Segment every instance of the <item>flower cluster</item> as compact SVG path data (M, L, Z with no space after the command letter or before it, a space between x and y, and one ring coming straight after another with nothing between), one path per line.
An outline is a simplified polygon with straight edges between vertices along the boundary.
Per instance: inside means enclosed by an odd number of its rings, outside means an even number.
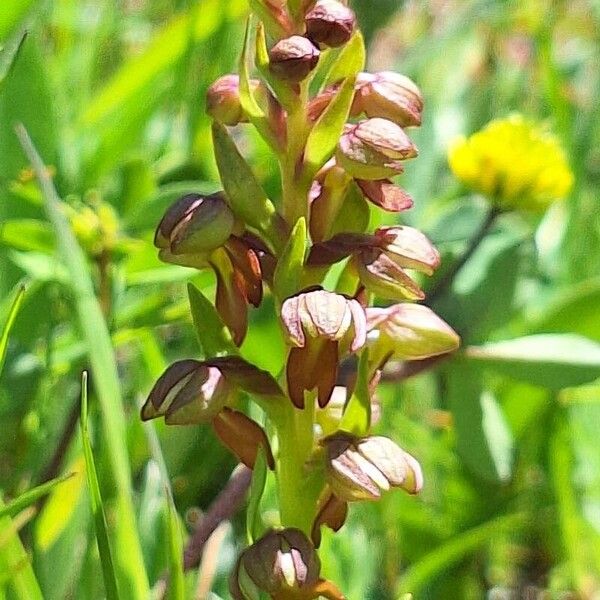
M238 75L225 75L208 89L207 111L213 120L213 139L223 190L211 195L187 194L167 209L154 238L162 261L214 272L216 284L215 306L197 289L190 292L194 320L203 349L203 358L181 360L169 367L154 386L142 411L143 420L163 416L168 424L211 423L222 442L245 464L254 469L260 452L276 476L281 528L257 534L253 544L241 554L230 583L233 598L344 598L334 585L320 577L317 553L323 525L335 531L343 525L351 501L376 500L396 486L414 495L424 484L419 462L390 439L372 434L376 387L382 370L390 360L418 360L454 351L460 341L452 328L419 301L425 299L419 277L433 274L441 257L426 236L412 227L397 225L367 233L370 205L397 214L412 207L412 199L389 178L403 173L405 162L418 154L405 129L420 125L424 99L416 85L405 76L389 72L363 73L364 47L352 10L338 0L257 0L251 4L260 22L255 33L255 65L261 78L251 79L249 54L252 37L248 29ZM274 296L277 318L288 346L282 373L266 373L242 358L241 347L249 325L249 305L259 306L265 293ZM281 170L281 199L269 199L238 149L228 128L250 122L270 146ZM248 395L262 408L272 427L265 429L244 413L241 395ZM338 262L339 279L332 284L331 269ZM316 93L310 93L312 80L324 82ZM372 306L376 299L394 303L385 307ZM355 365L349 376L345 371L348 364Z
M573 184L574 178L559 140L546 129L518 115L513 115L506 118L492 121L482 130L467 138L462 137L456 140L449 150L449 164L456 177L474 190L486 196L502 209L518 209L543 210L552 202L567 196Z

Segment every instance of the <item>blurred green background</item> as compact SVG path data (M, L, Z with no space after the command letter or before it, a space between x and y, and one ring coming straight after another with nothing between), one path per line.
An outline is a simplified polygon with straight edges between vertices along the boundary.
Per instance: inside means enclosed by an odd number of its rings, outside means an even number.
M19 281L27 288L12 330L0 382L0 487L5 504L50 478L76 470L77 474L34 505L0 516L0 598L92 599L105 597L78 427L81 370L91 369L90 432L117 569L128 583L123 598L162 597L157 581L176 557L178 545L165 489L168 480L186 537L228 479L235 462L206 428L145 427L138 418L138 406L169 362L198 354L184 290L188 280L211 292L211 277L158 262L152 233L166 206L183 191L214 191L218 185L204 105L205 88L218 76L235 70L248 9L245 0L2 0L0 11L0 327L6 321ZM527 337L526 346L513 341L494 359L458 358L426 373L381 387L382 418L375 430L392 437L421 461L427 482L420 497L392 493L376 504L353 505L348 523L335 537L326 534L322 553L325 575L335 580L351 599L396 599L411 591L416 599L600 598L600 195L600 3L595 0L422 0L355 0L354 5L369 46L369 69L397 70L412 77L423 90L426 106L423 126L412 134L421 152L399 180L416 201L403 220L424 230L451 263L484 218L485 204L453 180L446 163L446 146L457 134L474 132L493 118L519 112L537 121L548 121L562 141L577 180L570 197L543 215L504 214L435 309L462 335L464 347ZM243 521L241 515L219 529L201 566L187 573L181 598L228 598L226 579L242 539ZM242 354L274 372L283 364L283 342L271 318L269 299L252 314L253 324ZM67 208L49 221L42 195L14 131L15 124L25 124ZM276 194L279 179L266 146L250 130L238 138L266 188ZM66 215L84 255L73 249L61 215ZM373 211L373 225L385 221Z

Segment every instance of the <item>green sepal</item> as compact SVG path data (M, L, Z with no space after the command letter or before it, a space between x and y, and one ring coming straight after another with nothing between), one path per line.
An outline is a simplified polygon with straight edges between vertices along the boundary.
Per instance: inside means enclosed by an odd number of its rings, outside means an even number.
M302 287L302 278L304 265L307 240L307 227L305 217L301 217L297 222L278 262L274 274L273 282L275 294L281 302L298 292Z
M233 341L231 334L218 313L216 309L204 294L196 288L193 284L188 283L188 294L192 316L196 332L205 359L223 356L236 355L238 351Z

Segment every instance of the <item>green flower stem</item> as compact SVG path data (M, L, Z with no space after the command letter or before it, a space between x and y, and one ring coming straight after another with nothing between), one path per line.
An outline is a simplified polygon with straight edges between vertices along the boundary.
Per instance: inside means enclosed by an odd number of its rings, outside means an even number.
M279 449L277 468L280 513L282 525L286 527L296 527L310 535L314 519L316 515L316 505L321 486L309 485L309 478L308 463L313 453L314 439L314 404L315 398L309 393L304 410L295 409L290 403L284 418L277 425Z
M287 128L287 147L285 153L280 160L281 165L283 208L283 215L289 226L293 227L299 218L304 217L308 220L308 197L309 187L302 177L302 165L306 143L310 129L307 117L308 93L308 80L299 84L299 93L288 109Z

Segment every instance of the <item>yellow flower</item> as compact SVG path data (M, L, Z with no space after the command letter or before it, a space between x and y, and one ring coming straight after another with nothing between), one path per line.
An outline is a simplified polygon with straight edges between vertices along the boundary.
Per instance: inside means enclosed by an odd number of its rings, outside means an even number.
M557 137L538 124L526 120L520 115L513 115L506 118L492 121L483 129L468 138L461 137L452 144L448 153L450 167L456 177L470 188L484 195L504 209L516 209L543 210L552 202L567 196L573 184L573 174L567 162L565 154Z

